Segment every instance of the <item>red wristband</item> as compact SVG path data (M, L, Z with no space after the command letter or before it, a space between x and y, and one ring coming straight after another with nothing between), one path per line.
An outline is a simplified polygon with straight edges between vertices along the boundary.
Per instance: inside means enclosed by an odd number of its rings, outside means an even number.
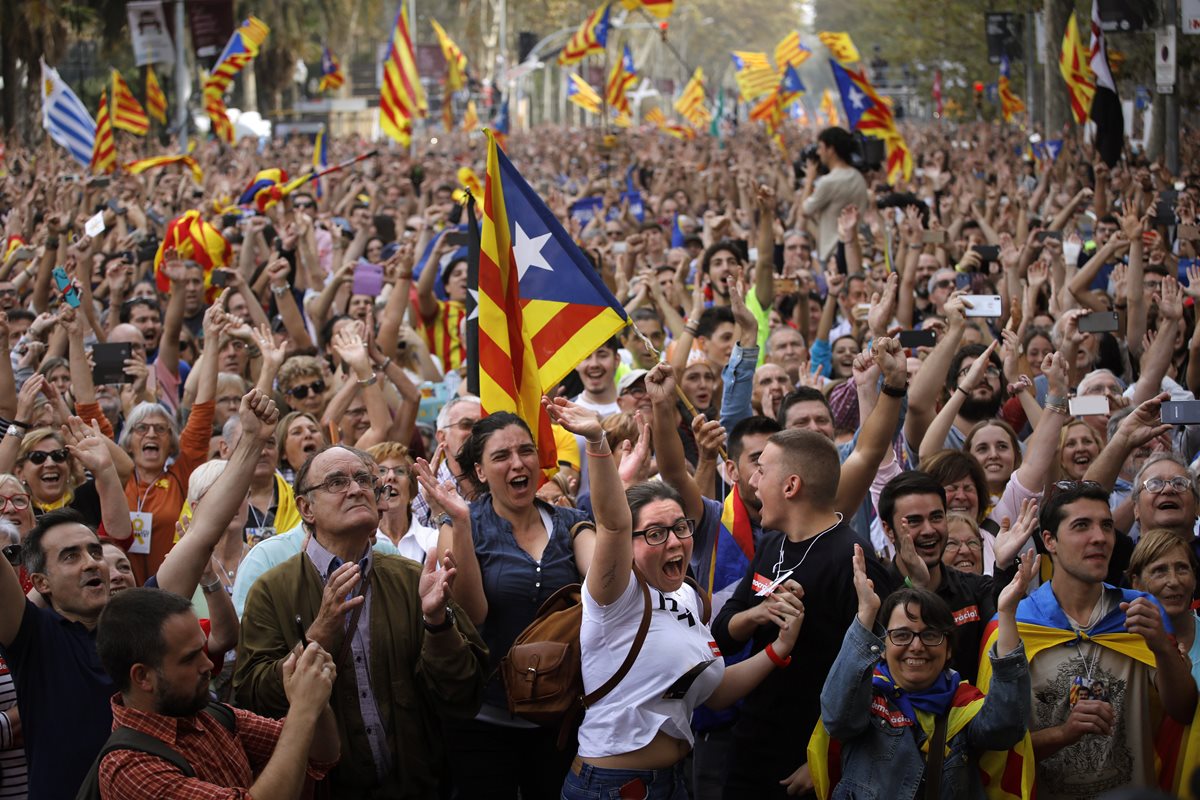
M766 646L765 651L769 659L779 668L785 668L790 665L792 658L789 654L786 658L781 658L775 651L773 647L773 643L770 643Z

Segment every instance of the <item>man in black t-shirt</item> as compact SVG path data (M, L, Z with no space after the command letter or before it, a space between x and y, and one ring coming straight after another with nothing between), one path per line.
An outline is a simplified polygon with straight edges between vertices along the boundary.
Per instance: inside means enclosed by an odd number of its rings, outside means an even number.
M754 653L764 649L774 639L772 613L786 591L799 595L805 606L805 617L795 649L801 657L777 661L779 668L746 697L735 729L724 798L780 798L811 793L812 784L806 762L805 745L820 716L820 693L857 607L851 559L855 542L872 553L868 540L849 526L835 509L840 470L837 448L822 434L807 430L788 430L771 435L750 481L761 502L761 525L767 532L759 542L747 573L711 627L722 652L736 652L750 639ZM868 573L882 592L890 584L883 566L874 559L868 559Z
M884 531L899 552L888 568L890 589L900 588L908 579L913 585L930 590L945 600L952 611L957 629L952 649L952 666L966 680L974 684L977 676L981 645L985 627L996 612L994 585L992 577L963 572L941 563L948 536L945 490L940 483L927 474L919 471L906 471L892 479L879 494L878 512Z

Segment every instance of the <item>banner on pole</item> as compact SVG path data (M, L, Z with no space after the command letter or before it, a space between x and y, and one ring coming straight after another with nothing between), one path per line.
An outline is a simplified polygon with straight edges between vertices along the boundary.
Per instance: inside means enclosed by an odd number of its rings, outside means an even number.
M161 0L133 0L126 5L130 33L137 66L160 63L172 63L175 58L174 47L163 9Z

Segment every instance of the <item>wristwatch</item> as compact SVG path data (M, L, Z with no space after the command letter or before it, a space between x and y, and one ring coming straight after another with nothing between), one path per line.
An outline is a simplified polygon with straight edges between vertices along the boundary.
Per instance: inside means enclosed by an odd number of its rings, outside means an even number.
M6 431L6 435L14 436L20 439L25 435L23 431L15 424L10 424Z
M452 608L448 606L445 609L445 618L441 624L432 624L423 616L422 620L426 631L431 634L437 634L451 629L455 623L455 614Z
M363 379L359 379L357 382L360 387L367 387L375 384L378 380L378 374L372 373L370 377Z
M453 521L451 517L448 513L444 513L439 517L437 519L437 527L448 525L453 526Z
M276 285L272 284L270 288L273 294L277 296L282 296L288 293L290 287L286 284L280 285Z

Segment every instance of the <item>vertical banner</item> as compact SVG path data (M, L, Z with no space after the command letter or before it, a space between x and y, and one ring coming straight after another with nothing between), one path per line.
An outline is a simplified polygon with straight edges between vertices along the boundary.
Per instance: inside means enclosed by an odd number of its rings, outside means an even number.
M161 0L134 0L126 4L130 34L137 66L160 63L172 63L175 58L174 46L171 37L170 30L165 18Z
M191 33L192 44L197 58L210 66L222 50L234 32L233 0L188 0L186 7Z

